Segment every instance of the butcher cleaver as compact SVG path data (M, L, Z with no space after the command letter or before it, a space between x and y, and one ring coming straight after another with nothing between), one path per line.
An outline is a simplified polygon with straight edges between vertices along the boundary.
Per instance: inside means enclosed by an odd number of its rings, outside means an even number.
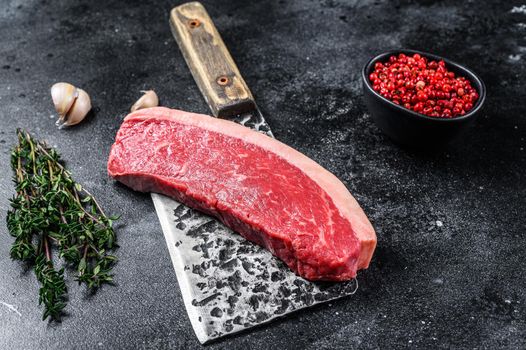
M203 343L262 324L303 308L353 294L357 288L356 280L343 283L314 283L297 276L283 263L268 251L246 240L215 219L159 194L151 194L161 224L190 321L199 341ZM191 2L173 8L170 15L170 23L173 34L199 88L214 116L229 119L273 137L272 133L259 110L252 95L211 19L203 6L198 2Z

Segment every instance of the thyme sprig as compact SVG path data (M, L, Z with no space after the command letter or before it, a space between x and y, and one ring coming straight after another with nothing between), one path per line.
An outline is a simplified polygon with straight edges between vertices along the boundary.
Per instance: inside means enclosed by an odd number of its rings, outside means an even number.
M39 304L44 304L43 320L49 317L59 320L67 301L67 289L64 277L64 268L57 270L54 266L52 255L53 246L57 248L58 256L65 261L65 265L77 270L76 279L80 284L84 284L93 291L105 283L111 283L113 279L112 268L117 258L107 252L116 247L116 236L112 225L116 217L106 216L96 199L85 189L73 180L69 171L65 169L57 152L42 142L36 141L28 132L17 130L18 142L11 154L11 163L14 173L14 182L16 186L16 196L10 200L12 209L7 214L7 224L9 232L15 239L10 251L11 258L25 262L33 266L37 278L41 285L39 295Z

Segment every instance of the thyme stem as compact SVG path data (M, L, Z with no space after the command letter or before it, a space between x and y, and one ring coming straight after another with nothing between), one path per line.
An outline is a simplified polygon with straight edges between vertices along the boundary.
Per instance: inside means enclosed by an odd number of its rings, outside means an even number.
M43 236L43 238L42 238L44 243L45 253L47 261L51 261L51 255L49 247L48 242L47 236Z

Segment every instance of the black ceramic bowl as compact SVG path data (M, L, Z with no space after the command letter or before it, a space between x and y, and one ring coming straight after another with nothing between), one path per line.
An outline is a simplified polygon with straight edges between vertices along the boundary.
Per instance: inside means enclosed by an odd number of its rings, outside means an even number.
M365 66L362 72L362 77L365 103L374 121L382 131L397 143L410 146L436 147L444 144L451 140L471 121L478 115L484 103L486 95L486 90L483 82L474 72L459 64L442 57L420 51L405 49L399 49L383 53L371 59ZM445 60L447 69L470 80L473 87L477 90L479 97L472 109L463 116L452 118L429 117L405 108L392 102L373 90L369 77L374 68L375 62L386 62L392 54L397 56L400 52L409 55L417 53L424 57L435 60Z

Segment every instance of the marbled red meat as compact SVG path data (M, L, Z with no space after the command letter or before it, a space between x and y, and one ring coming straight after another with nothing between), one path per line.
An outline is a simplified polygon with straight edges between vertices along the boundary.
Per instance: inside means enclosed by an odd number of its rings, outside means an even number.
M354 278L358 269L368 268L376 243L376 235L369 221L358 204L342 183L332 174L304 155L276 140L232 122L192 113L158 107L137 111L127 116L119 130L108 161L108 171L112 177L137 191L160 193L217 218L247 239L263 246L286 263L291 269L306 279L342 281Z

